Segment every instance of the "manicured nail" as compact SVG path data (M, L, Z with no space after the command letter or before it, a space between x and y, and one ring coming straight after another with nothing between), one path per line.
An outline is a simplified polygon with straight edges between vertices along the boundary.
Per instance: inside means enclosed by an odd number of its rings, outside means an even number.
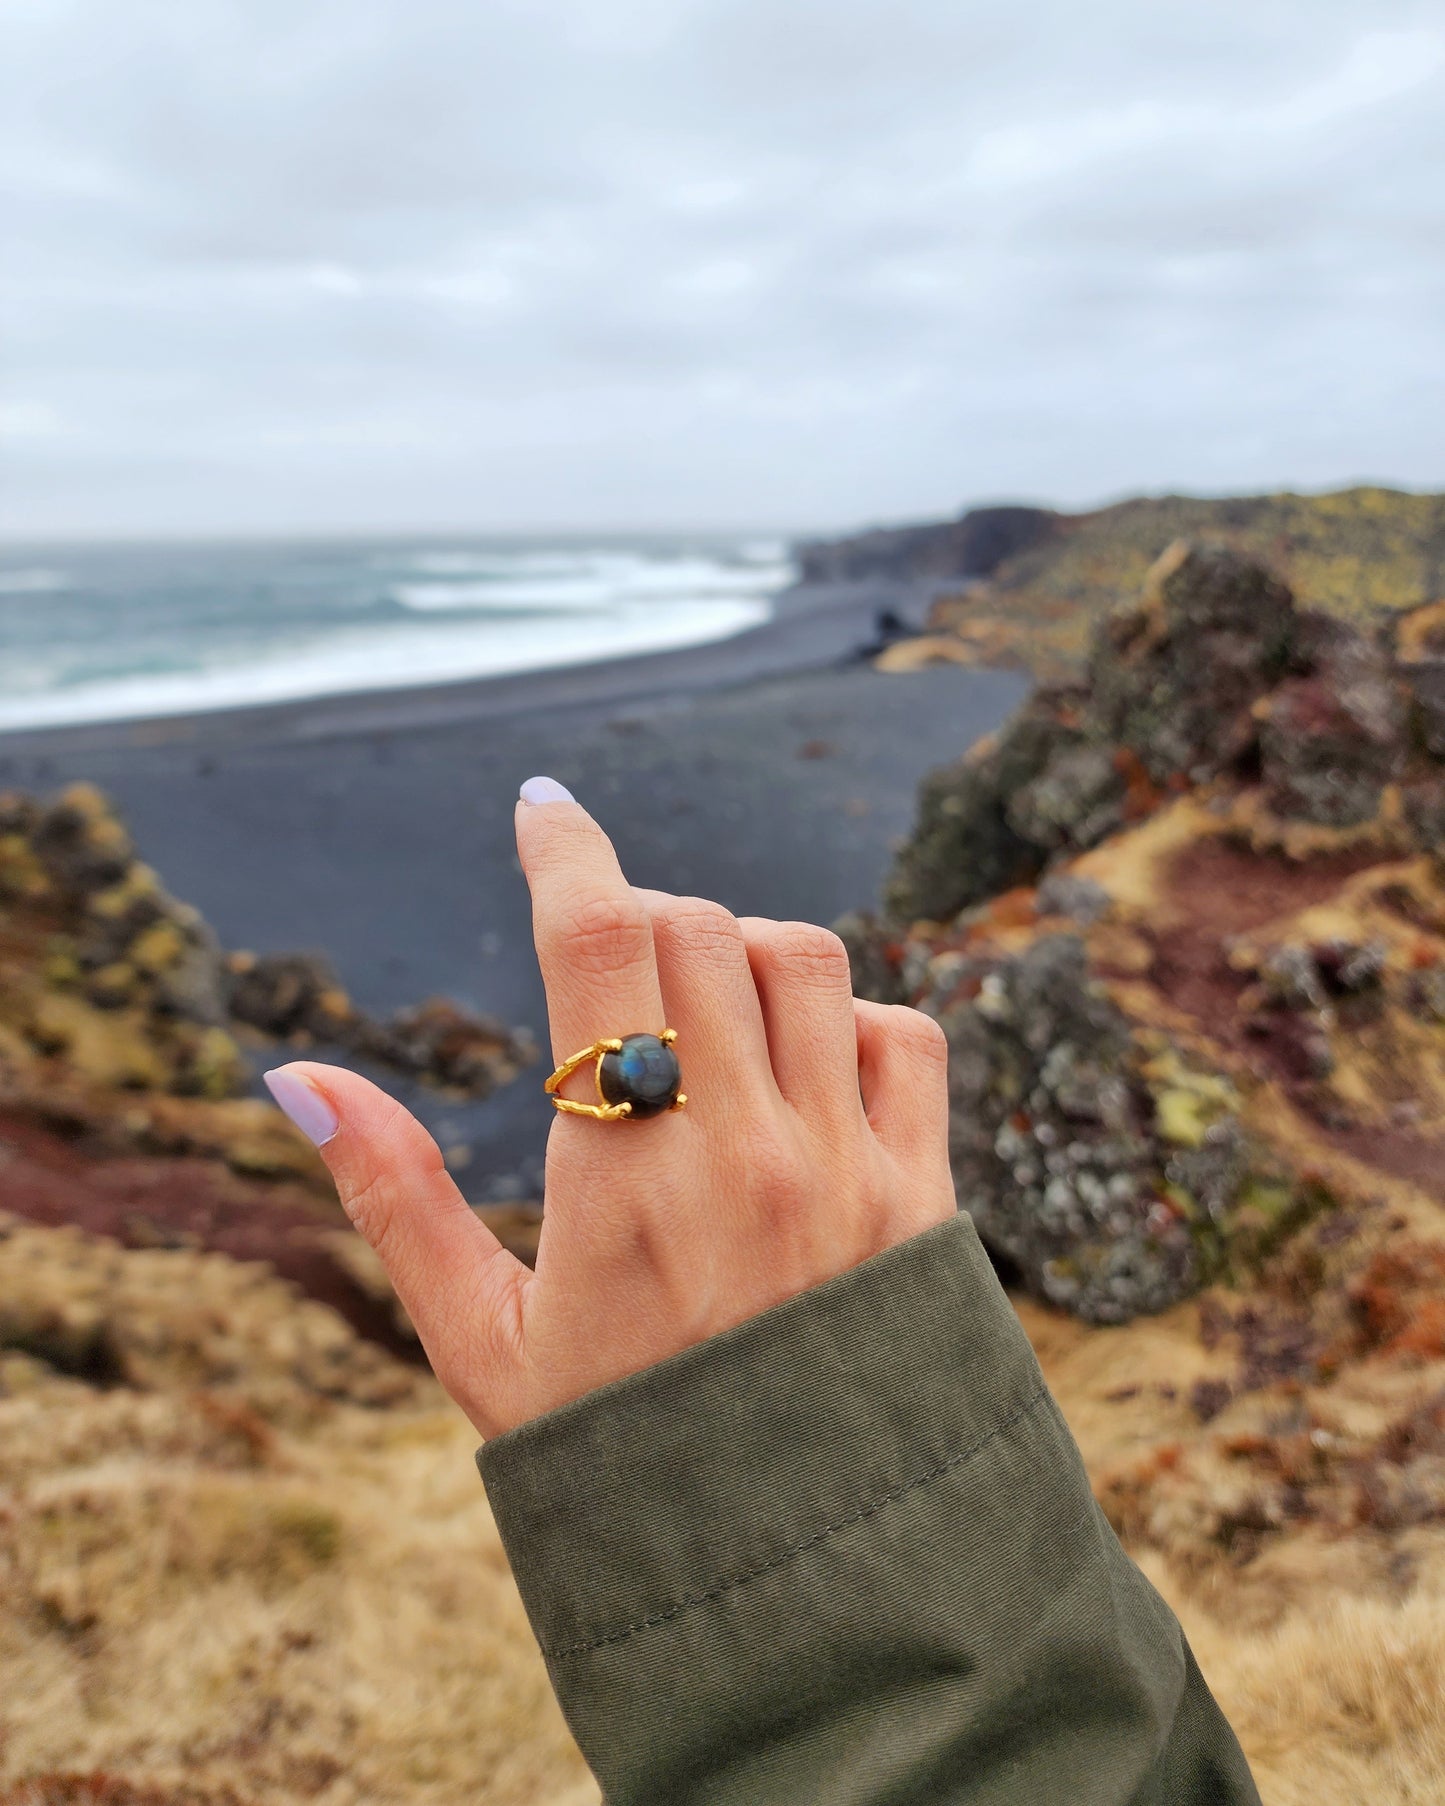
M326 1099L306 1080L283 1069L265 1072L264 1081L276 1102L297 1128L318 1147L325 1145L337 1133L338 1123L337 1113Z
M548 776L535 776L524 781L520 787L520 799L527 804L540 804L554 802L575 802L572 793L556 780Z

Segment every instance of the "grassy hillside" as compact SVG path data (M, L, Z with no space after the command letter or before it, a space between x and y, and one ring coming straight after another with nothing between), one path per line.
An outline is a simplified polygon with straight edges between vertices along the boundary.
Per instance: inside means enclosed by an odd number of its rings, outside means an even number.
M1359 622L1445 597L1445 497L1362 487L1320 496L1280 495L1209 500L1181 497L1139 498L1078 516L1059 515L1041 541L1002 562L989 578L935 604L930 623L933 630L961 637L977 651L978 662L1017 662L1048 678L1079 669L1094 621L1121 597L1136 594L1151 563L1177 538L1220 541L1268 560L1301 602ZM908 653L899 650L893 664L901 665Z

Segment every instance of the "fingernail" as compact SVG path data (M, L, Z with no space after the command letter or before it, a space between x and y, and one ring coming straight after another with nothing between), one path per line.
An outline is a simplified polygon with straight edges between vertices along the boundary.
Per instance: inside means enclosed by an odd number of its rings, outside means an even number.
M298 1129L318 1147L325 1145L338 1131L338 1115L328 1101L306 1080L282 1068L264 1073L264 1082L278 1105Z
M575 802L572 793L556 780L547 776L535 776L524 781L520 787L520 799L527 804L539 804L553 802Z

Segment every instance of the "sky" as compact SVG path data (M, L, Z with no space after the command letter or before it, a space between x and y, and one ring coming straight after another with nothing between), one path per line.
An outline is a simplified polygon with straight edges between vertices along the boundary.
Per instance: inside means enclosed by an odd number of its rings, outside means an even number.
M820 529L941 514L997 498L1083 505L1138 491L1333 487L1360 480L1445 488L1445 13L1436 0L1220 0L1186 8L1145 0L333 0L0 0L0 533L36 537L727 526Z

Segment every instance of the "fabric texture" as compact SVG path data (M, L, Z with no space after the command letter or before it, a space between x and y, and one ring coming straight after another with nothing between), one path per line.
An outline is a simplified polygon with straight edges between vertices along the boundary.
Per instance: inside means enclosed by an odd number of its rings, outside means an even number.
M1248 1768L1167 1606L1126 1555L1094 1502L1078 1452L968 1217L962 1214L735 1328L487 1442L477 1460L514 1572L565 1715L611 1806L923 1806L943 1802L972 1806L1258 1806Z

